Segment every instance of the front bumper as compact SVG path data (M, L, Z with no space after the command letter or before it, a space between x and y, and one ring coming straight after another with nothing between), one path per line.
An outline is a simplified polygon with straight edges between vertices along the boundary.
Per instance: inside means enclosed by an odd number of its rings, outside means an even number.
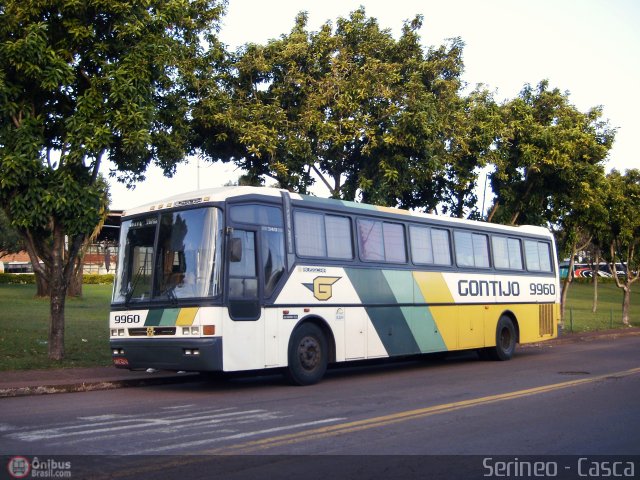
M213 337L211 338L183 339L111 339L110 344L114 365L118 368L124 368L133 370L153 368L159 370L182 371L222 371L222 337Z

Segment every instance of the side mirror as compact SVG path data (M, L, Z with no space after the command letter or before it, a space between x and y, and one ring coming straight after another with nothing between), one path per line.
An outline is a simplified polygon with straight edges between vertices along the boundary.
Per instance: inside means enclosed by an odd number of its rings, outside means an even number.
M242 238L230 238L229 248L230 262L236 263L242 261Z

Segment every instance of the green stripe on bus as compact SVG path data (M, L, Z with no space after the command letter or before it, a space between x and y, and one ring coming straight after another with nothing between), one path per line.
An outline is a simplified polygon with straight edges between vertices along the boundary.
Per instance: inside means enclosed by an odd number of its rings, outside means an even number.
M364 305L378 335L389 355L423 353L447 350L446 345L441 336L431 312L427 306L400 306L394 307L393 304L402 304L425 303L419 287L415 281L412 272L395 270L355 269L344 269ZM375 304L385 305L376 308Z
M161 309L153 309L148 311L148 314L145 322L145 326L159 326L162 316L163 310Z
M181 309L179 308L171 308L169 309L155 309L149 310L145 323L145 326L175 326L179 314Z
M362 304L367 305L375 304L392 305L397 304L398 302L385 277L382 270L372 269L365 269L345 268L345 271L355 289Z
M356 291L362 304L366 305L365 309L388 355L397 355L411 353L419 353L420 350L401 308L393 305L399 303L383 271L374 269L353 269L349 268L345 271ZM402 272L397 276L401 276L404 282L412 276L402 276ZM400 280L392 273L388 276L393 280ZM412 289L413 280L411 280L410 289ZM374 306L380 304L385 306Z
M388 307L366 307L365 309L374 326L379 337L389 356L420 353L420 349L408 324L401 307Z
M159 326L175 326L180 310L179 308L173 308L171 309L165 309L162 311L162 315Z
M411 304L415 303L414 292L414 286L415 282L411 271L395 270L383 270L382 272L394 296L397 303L404 304Z
M439 332L436 324L428 307L421 306L419 307L402 307L404 316L409 319L408 323L414 338L419 347L420 353L426 353L438 351L446 351L447 347Z

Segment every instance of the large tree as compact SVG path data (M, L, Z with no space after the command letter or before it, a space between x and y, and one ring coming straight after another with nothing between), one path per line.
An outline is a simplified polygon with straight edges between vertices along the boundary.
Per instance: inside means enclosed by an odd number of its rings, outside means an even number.
M111 160L114 175L124 182L142 179L146 168L152 161L170 173L190 148L189 114L200 82L220 59L220 45L216 39L216 27L223 12L224 2L216 0L149 0L142 2L123 0L0 0L0 206L23 237L38 279L40 293L50 291L49 357L57 361L64 357L64 316L65 296L81 246L97 225L107 205L105 183L98 180L103 161Z
M548 225L554 224L575 207L589 199L587 186L596 182L603 175L603 165L613 142L615 133L602 118L602 107L596 107L582 113L569 100L569 94L556 89L550 89L547 81L542 81L535 89L527 84L518 97L505 103L503 107L503 130L496 144L497 153L494 171L490 174L491 186L496 198L488 220L502 223Z
M479 87L467 95L462 95L450 102L448 109L447 134L445 138L445 176L440 180L444 185L444 196L442 200L442 211L458 218L470 217L478 219L482 214L477 207L478 199L475 193L479 174L482 168L493 161L497 153L493 146L502 129L502 121L500 109L489 91L484 88Z
M617 286L623 291L622 312L622 320L624 325L630 326L631 290L632 286L640 277L640 170L632 169L623 174L616 170L611 171L607 176L608 185L607 196L605 204L608 212L608 251L606 251L606 257L610 264L610 268ZM626 270L626 275L618 275L617 263L624 265Z
M398 40L360 8L334 24L327 22L316 32L308 32L306 14L299 14L291 32L264 45L246 45L237 52L228 82L234 99L222 113L204 97L194 114L203 152L210 158L234 161L258 181L266 176L276 179L282 187L305 193L318 177L333 197L409 207L434 208L442 199L444 163L448 136L449 107L455 100L461 87L462 43L458 40L424 51L418 34L422 21L421 16L405 23Z

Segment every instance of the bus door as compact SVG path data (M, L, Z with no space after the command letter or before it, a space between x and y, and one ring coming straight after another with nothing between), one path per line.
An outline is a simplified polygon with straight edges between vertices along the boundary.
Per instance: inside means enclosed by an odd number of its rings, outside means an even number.
M281 285L285 280L285 249L284 228L262 225L260 231L260 256L261 289L265 306L271 304L274 300ZM265 367L280 365L286 361L286 353L280 350L280 331L279 327L282 320L282 309L273 308L265 308L265 323L264 339L265 355Z
M271 219L278 216L272 214L255 219L252 223L261 224L254 227L245 225L230 228L228 240L228 305L229 315L233 323L249 323L254 324L241 329L251 331L252 354L260 357L261 367L274 366L284 361L279 352L279 322L281 318L275 308L264 308L274 299L281 284L285 279L284 228ZM252 208L259 212L265 209L275 209L275 207L245 206L239 208Z

